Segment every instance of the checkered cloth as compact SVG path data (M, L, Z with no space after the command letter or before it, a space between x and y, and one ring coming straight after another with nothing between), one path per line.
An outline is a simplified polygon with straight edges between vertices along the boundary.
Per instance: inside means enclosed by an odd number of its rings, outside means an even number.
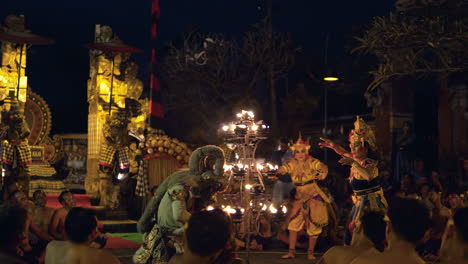
M15 145L5 140L2 145L2 162L11 165L15 163L15 159L17 161L19 165L27 165L31 163L32 163L32 157L30 148L26 141L25 141L18 145Z
M113 167L114 161L117 152L118 161L120 169L124 169L129 168L129 151L128 147L125 147L118 149L106 144L103 144L101 148L100 156L99 161L99 165L100 165L111 168Z
M57 173L56 172L55 169L48 164L42 163L43 164L31 163L33 164L29 165L29 171L31 176L46 177L50 177Z
M136 195L142 197L146 197L146 196L149 192L148 174L147 171L148 171L147 166L148 161L144 160L143 159L140 163L138 171L136 189Z
M66 188L63 182L58 180L31 180L29 184L29 193L31 197L35 190L42 190L48 194L58 194L65 190L66 190Z

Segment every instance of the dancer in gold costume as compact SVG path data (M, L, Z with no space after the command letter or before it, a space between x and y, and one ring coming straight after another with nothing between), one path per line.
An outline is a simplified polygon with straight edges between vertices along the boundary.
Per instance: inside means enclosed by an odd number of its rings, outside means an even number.
M376 150L376 139L373 131L369 125L367 125L361 117L357 116L354 126L349 135L349 146L351 151L349 152L329 139L321 138L323 142L319 143L320 147L324 147L332 149L343 158L338 161L343 165L351 166L349 180L354 193L355 203L353 211L352 219L349 226L351 233L356 225L360 225L359 220L362 214L363 210L369 210L386 212L388 205L384 196L383 191L380 185L380 179L377 166L378 162L368 157L368 149Z
M292 197L294 200L293 207L288 217L290 221L288 225L289 235L289 252L281 258L295 258L295 248L297 237L297 232L305 229L309 235L308 260L315 260L314 253L315 244L318 237L322 232L322 228L328 224L328 215L326 203L330 203L330 199L321 189L317 184L317 180L322 180L326 178L328 173L328 167L323 163L317 159L309 155L310 145L308 141L303 141L300 136L298 140L291 148L294 152L294 157L281 166L278 171L279 174L290 174L293 182L296 186L296 197Z

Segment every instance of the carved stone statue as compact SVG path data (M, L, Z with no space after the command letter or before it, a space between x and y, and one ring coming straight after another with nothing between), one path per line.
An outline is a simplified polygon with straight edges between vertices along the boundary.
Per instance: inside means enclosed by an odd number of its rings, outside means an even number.
M25 74L27 49L25 47L21 48L23 44L19 44L3 41L1 45L1 54L0 77L0 101L3 101L8 95L9 89L17 87L18 79L18 70L20 67L22 76ZM4 27L0 26L0 30L7 32L27 32L25 28L24 22L24 18L25 17L21 16L10 15L6 17ZM21 66L19 65L21 55Z
M29 181L27 171L27 165L31 163L32 161L31 153L27 138L28 138L30 131L22 113L18 109L14 104L9 111L3 111L1 120L0 139L2 142L2 157L1 162L5 170L6 176L14 181L20 181L23 190L27 191L29 187Z

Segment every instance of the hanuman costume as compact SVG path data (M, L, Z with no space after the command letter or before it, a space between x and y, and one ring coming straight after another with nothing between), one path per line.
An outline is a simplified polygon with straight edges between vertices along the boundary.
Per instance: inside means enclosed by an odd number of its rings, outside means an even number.
M328 171L328 167L317 159L312 157L307 154L310 148L310 143L299 138L297 142L290 148L295 152L295 156L278 169L278 174L290 174L293 182L296 186L296 204L302 204L301 209L296 212L292 217L288 226L288 230L293 231L299 231L305 228L309 236L317 236L322 232L322 228L328 224L328 213L325 203L330 203L330 199L317 184L317 180L323 180L327 175ZM298 152L304 154L304 160L297 158Z
M135 254L133 258L134 263L141 264L151 264L168 263L170 259L174 254L183 252L182 239L182 235L184 231L184 224L187 223L193 211L197 210L194 199L199 193L202 204L198 207L206 206L203 203L208 201L216 191L221 190L222 175L223 177L224 155L223 150L215 146L206 146L196 149L191 155L189 163L189 169L176 172L168 177L159 187L147 206L137 225L139 232L144 233L144 242L142 246Z

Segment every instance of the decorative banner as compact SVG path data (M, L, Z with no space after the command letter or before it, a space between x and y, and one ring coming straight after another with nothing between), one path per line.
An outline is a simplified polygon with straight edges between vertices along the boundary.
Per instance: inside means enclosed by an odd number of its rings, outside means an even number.
M150 124L152 128L162 128L162 123L164 115L163 107L161 103L161 90L160 83L159 79L157 75L157 67L156 45L158 30L157 28L160 17L160 9L159 0L152 0L151 11L151 62L152 67L151 68L150 82L151 96L150 100L149 109L151 116Z

